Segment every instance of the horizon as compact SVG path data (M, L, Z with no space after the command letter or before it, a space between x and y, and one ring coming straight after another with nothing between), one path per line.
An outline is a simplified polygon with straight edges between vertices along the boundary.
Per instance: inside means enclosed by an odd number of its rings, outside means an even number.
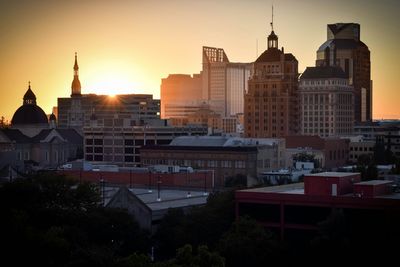
M37 98L38 104L48 115L57 104L57 97L70 97L73 74L74 52L78 53L79 74L83 94L152 94L154 99L159 99L161 80L171 74L195 74L201 71L201 50L203 46L222 47L231 62L253 62L265 49L267 36L270 32L271 12L272 1L204 1L200 2L175 0L167 3L160 1L107 1L57 2L42 0L33 2L29 1L0 2L0 28L4 34L0 55L3 60L0 77L3 83L0 115L10 122L14 112L21 106L23 97L31 80L31 87ZM310 0L300 2L288 0L274 3L274 30L279 38L279 47L284 47L286 53L291 53L298 59L300 74L307 67L315 66L316 52L319 46L325 42L327 23L360 23L362 41L368 46L371 53L371 78L373 82L373 119L400 119L400 111L396 101L400 96L396 89L399 55L396 50L399 34L396 11L400 10L400 3L392 0L377 1L338 1L334 2Z

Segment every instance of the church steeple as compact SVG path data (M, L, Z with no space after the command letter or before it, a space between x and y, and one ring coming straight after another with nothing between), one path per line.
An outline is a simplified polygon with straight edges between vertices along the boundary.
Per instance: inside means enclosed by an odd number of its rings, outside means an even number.
M74 96L81 96L81 85L79 79L79 75L78 73L79 69L77 61L77 54L75 51L75 56L74 71L74 78L71 87L72 91L71 93L71 97Z
M278 48L278 36L274 33L273 24L273 5L272 7L272 19L270 24L271 26L271 32L269 36L268 35L267 47L268 49L273 48L279 49Z

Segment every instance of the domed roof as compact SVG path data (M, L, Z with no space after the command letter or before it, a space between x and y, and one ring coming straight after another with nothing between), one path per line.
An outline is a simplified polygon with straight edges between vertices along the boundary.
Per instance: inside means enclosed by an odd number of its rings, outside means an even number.
M31 88L29 83L28 89L25 94L23 98L23 105L17 109L12 118L11 123L12 125L41 124L48 124L48 120L46 115L44 111L40 107L36 105L36 97Z
M280 61L280 57L282 53L282 51L278 49L274 48L270 48L266 50L257 58L256 63L263 62L273 62Z
M19 124L17 125L26 124L48 124L48 120L46 115L45 113L39 106L31 104L25 104L18 108L16 112L15 112L11 121L11 124L14 125Z

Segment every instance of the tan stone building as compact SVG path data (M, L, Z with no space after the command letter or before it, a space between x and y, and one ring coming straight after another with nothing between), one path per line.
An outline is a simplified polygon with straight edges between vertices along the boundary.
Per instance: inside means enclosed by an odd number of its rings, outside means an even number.
M244 127L245 137L283 137L289 135L297 134L298 130L298 67L298 60L290 53L284 53L284 49L278 49L278 36L272 31L268 38L268 48L255 60L253 74L249 80L248 85L248 91L245 96L244 115Z
M349 85L347 76L340 67L328 66L320 66L316 67L307 67L300 79L299 92L301 135L318 135L322 137L335 136L344 136L352 134L354 126L354 94L353 87Z

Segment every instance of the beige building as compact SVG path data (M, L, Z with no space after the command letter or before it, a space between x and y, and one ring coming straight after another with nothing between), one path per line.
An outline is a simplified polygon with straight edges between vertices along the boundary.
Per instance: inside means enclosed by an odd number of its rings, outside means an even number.
M354 126L354 96L353 87L349 85L347 76L340 67L320 66L318 67L307 67L300 79L299 89L300 109L300 122L302 135L319 135L320 137L337 136L344 136L352 134Z
M218 127L212 129L213 131L231 133L232 131L244 127L239 125L239 121L234 119L239 114L243 114L244 106L244 95L247 91L248 81L252 67L252 63L238 63L230 62L227 56L222 48L208 47L202 47L202 56L203 66L200 74L194 74L193 76L181 74L173 74L162 80L161 89L161 117L170 119L172 125L184 125L193 121L204 115L204 109L210 109L209 113L212 117L206 124L211 128L217 123ZM218 122L216 122L215 115L219 117ZM233 128L232 123L237 123ZM202 121L206 121L203 117Z
M298 132L298 63L297 59L290 53L284 53L284 50L278 49L278 36L272 31L268 38L268 48L257 59L254 64L254 72L248 83L248 91L245 96L244 117L244 129L245 137L251 137L256 138L265 137L269 138L282 137L299 133Z
M160 97L161 95L161 116L163 119L174 118L182 118L195 112L196 112L201 104L202 94L202 79L200 74L193 74L193 76L184 74L171 74L166 78L162 79L161 84Z
M203 64L202 77L203 81L202 85L203 89L203 99L208 100L209 103L212 110L224 117L228 117L239 113L243 113L244 103L243 95L248 91L247 82L250 76L252 65L251 63L234 63L230 62L227 56L222 48L208 47L203 47Z

